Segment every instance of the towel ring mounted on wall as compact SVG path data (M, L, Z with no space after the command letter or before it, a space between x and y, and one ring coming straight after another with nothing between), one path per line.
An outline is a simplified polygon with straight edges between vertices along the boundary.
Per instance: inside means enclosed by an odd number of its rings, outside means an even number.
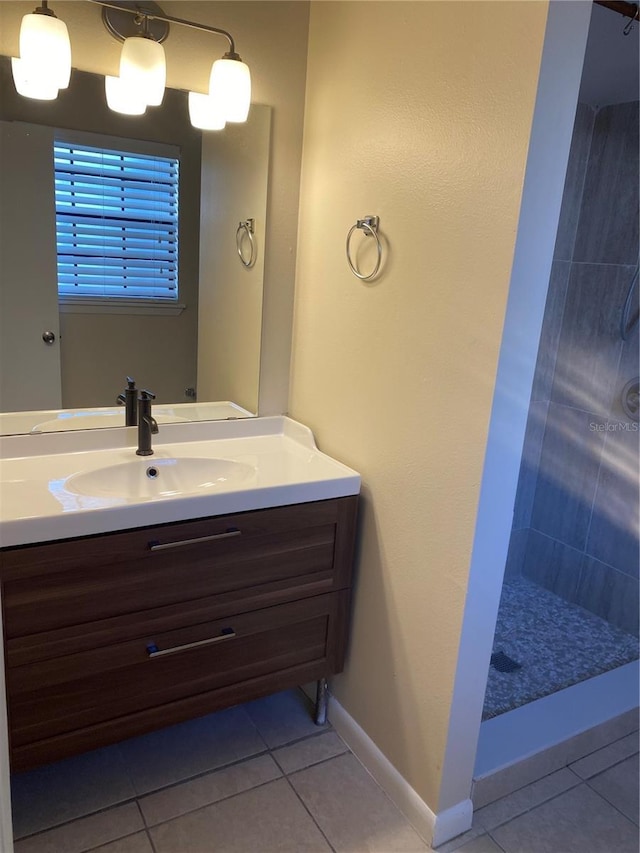
M358 220L349 230L346 240L346 255L349 266L353 274L361 280L366 281L372 280L377 274L380 268L382 257L382 246L378 232L379 220L379 216L369 216ZM366 275L360 272L357 267L351 259L350 244L351 238L353 234L357 229L365 231L365 236L371 236L375 238L377 247L377 260L374 268L372 272Z
M243 266L249 268L254 265L256 257L255 244L253 236L255 229L255 220L251 218L239 223L236 233L236 243L238 255ZM243 245L245 236L248 238L250 246L249 258L246 260L243 250Z

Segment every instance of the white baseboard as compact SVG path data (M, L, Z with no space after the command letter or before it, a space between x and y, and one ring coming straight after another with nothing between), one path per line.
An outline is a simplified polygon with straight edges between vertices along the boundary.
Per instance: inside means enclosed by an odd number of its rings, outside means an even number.
M330 722L347 745L425 841L433 847L440 845L471 828L473 807L470 798L438 814L434 813L407 781L391 763L367 734L332 695L329 700L328 715Z

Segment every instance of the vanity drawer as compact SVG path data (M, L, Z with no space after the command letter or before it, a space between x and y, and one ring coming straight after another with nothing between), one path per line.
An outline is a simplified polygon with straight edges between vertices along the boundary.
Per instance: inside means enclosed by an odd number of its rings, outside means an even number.
M132 640L59 658L7 669L10 734L12 753L19 766L21 749L45 739L59 737L113 720L174 703L186 697L201 697L205 714L208 696L212 711L216 706L216 691L302 666L318 664L322 671L340 672L343 663L349 592L344 591L320 596Z
M197 520L8 550L1 553L5 639L19 638L99 620L122 617L144 610L220 596L238 613L242 599L251 596L251 607L266 606L286 594L291 599L350 587L356 503L357 497L337 499Z

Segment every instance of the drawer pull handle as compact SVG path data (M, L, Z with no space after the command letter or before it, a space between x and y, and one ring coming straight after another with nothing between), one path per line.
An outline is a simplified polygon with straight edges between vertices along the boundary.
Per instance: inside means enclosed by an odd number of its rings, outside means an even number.
M168 649L159 649L155 643L147 645L147 652L150 659L177 653L187 650L217 643L235 638L237 633L231 628L224 628L219 636L181 645L175 646Z
M152 552L170 549L208 541L241 536L241 530L237 528L229 528L226 532L207 536L165 543L153 542L148 543Z

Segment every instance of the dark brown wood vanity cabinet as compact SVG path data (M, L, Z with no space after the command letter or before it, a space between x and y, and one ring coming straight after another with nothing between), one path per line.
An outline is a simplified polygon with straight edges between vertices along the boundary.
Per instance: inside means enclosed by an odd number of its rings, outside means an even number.
M357 497L347 497L2 550L0 560L12 770L23 770L342 671L348 626Z

